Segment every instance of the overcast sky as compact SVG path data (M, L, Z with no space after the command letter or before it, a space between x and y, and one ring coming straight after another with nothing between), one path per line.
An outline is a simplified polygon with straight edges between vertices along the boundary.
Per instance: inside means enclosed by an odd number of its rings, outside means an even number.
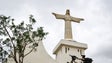
M16 23L18 23L22 21L22 20L26 20L29 16L31 14L33 14L36 19L37 19L37 23L35 27L39 26L43 26L46 32L49 32L49 34L44 41L44 44L46 49L49 54L53 57L52 52L53 49L60 40L64 38L64 22L63 20L59 20L55 19L56 18L52 15L52 11L53 12L61 14L65 14L66 9L70 9L71 15L75 17L85 18L84 19L86 20L80 23L81 24L75 23L73 21L72 25L74 40L78 41L79 42L86 43L88 44L88 48L86 51L86 55L89 57L93 58L94 62L95 63L112 63L112 27L112 0L0 0L0 14L6 15L7 16L11 16L16 19Z

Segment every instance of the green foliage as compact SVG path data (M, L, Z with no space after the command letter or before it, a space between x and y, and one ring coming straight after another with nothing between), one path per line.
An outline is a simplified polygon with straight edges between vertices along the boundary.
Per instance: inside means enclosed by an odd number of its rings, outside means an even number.
M20 58L22 57L23 59L27 54L25 55L24 51L25 51L27 45L33 46L32 47L31 51L37 47L38 46L38 42L37 42L35 42L35 38L38 38L38 41L41 40L43 40L48 33L44 32L43 27L38 27L36 31L33 30L33 26L36 22L36 21L33 16L34 15L30 15L29 19L29 23L27 24L24 23L24 21L17 25L15 25L14 20L15 19L12 19L9 15L8 17L3 15L1 15L0 18L0 36L3 36L8 37L6 39L2 38L4 39L2 43L8 45L6 46L11 47L12 51L13 58L14 58L18 59L15 57L16 53L18 53ZM24 60L22 59L21 61L19 60L15 60L16 63L18 62L19 63L20 61L20 63ZM28 52L29 55L30 52Z

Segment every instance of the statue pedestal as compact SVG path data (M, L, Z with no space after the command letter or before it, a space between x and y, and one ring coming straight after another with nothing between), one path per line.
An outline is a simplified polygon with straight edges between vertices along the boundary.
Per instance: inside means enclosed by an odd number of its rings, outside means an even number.
M65 63L69 62L70 63L72 59L70 55L77 56L75 57L82 58L81 55L85 55L85 51L87 48L87 44L82 43L72 40L66 40L64 39L60 41L55 48L54 47L53 54L57 55L56 56L56 59L57 63ZM76 60L77 63L81 63L81 60Z

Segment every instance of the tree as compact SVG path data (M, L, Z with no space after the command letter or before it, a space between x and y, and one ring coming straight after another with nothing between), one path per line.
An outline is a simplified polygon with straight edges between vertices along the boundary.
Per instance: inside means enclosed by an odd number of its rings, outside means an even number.
M93 59L92 58L88 58L84 56L86 55L81 55L82 57L81 61L82 59L83 63L92 63L93 61Z
M2 48L5 47L0 44L0 62L5 63L6 63L7 59L6 57L7 57L8 52Z
M35 50L35 49L38 45L38 43L39 42L43 40L48 33L46 32L44 32L43 27L38 27L37 30L34 30L33 26L36 22L36 21L33 16L34 15L30 15L29 19L29 23L25 24L23 20L20 24L17 24L17 25L13 22L16 21L9 16L8 17L3 15L1 15L0 18L0 36L5 38L2 38L1 43L2 44L8 46L6 47L11 49L8 50L10 51L10 55L9 56L13 58L15 62L16 63L23 63L24 58L34 50ZM26 46L30 46L31 50L30 50L26 53L25 54ZM35 41L35 38L37 38L36 40L39 39L38 40L38 42L36 41Z

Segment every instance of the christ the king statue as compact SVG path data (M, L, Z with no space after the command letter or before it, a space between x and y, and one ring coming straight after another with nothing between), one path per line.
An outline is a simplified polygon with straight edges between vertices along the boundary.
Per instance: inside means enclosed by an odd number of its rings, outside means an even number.
M66 13L67 14L63 15L54 13L52 13L56 18L57 19L63 19L65 22L65 34L64 39L67 39L72 40L73 39L72 34L71 22L81 23L79 22L85 20L81 18L78 18L70 16L70 12L67 8Z

